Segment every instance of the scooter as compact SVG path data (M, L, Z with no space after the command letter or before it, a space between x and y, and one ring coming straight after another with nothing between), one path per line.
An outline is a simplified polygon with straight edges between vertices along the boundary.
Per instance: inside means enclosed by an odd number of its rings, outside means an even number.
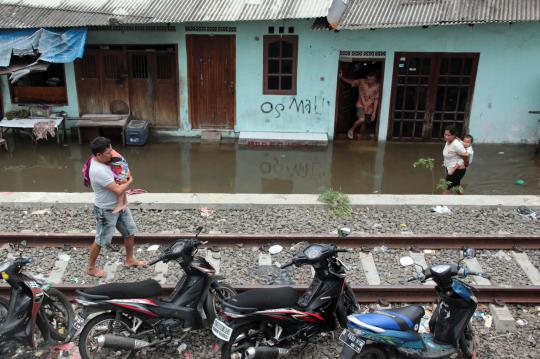
M179 263L186 275L180 278L172 294L167 298L157 298L162 292L162 288L158 282L152 279L131 283L113 283L100 285L83 291L79 290L76 302L84 308L76 319L68 339L74 339L80 330L79 351L83 359L106 358L120 355L125 358L134 358L137 352L144 354L153 348L170 343L179 344L178 351L182 351L185 346L181 341L190 331L208 327L221 310L221 301L237 293L217 275L215 269L202 257L195 255L199 246L203 244L197 237L202 230L200 226L192 239L178 240L160 254L158 258L148 265L152 265L160 261L166 263L173 260ZM86 323L86 319L92 314L100 313Z
M74 317L73 309L67 298L59 291L46 283L22 272L25 267L33 262L32 257L23 257L22 252L20 257L6 260L0 264L1 280L6 281L11 288L10 300L0 297L0 312L3 316L0 320L0 343L12 341L36 348L38 344L38 334L41 334L42 338L45 343L65 340ZM24 240L22 245L26 246Z
M310 244L303 251L294 255L292 261L280 267L311 265L315 270L315 276L309 288L301 297L293 287L267 288L250 290L229 298L223 303L224 315L214 320L212 332L218 338L222 358L268 359L286 357L292 349L306 345L311 338L321 333L336 330L338 323L344 328L347 322L346 317L358 309L354 294L346 282L346 267L338 257L338 253L349 251L338 248L334 245ZM341 238L351 233L349 229L342 228L338 231Z
M438 359L458 357L460 350L464 358L471 358L475 357L476 345L475 336L470 322L477 306L477 300L473 293L474 288L458 279L473 275L489 278L488 274L470 271L466 266L460 266L461 261L466 258L473 258L475 254L475 249L465 249L463 253L463 259L456 264L440 264L425 268L415 263L411 257L404 257L400 259L401 266L410 266L415 265L421 268L415 277L409 278L408 283L417 280L422 283L431 278L436 284L435 290L438 298L437 306L429 322L430 333L419 333L420 322L425 313L424 307L416 305L377 311L366 314L355 314L348 317L348 328L342 332L339 339L344 344L339 359L358 359L363 358L386 359L401 357Z

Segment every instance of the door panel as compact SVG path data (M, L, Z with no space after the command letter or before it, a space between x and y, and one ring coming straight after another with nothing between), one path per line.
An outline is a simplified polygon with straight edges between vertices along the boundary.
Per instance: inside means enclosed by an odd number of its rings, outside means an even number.
M177 127L178 121L178 95L177 91L178 85L176 79L176 55L173 51L168 53L160 53L156 54L156 79L154 80L155 84L155 110L156 124L163 127Z
M187 40L189 79L190 118L194 129L234 129L235 103L235 36L208 36L188 35Z
M101 75L102 79L101 83L102 89L102 113L110 113L110 103L115 100L121 100L129 104L128 89L128 83L123 51L119 50L107 50L100 53L101 67L102 68Z
M77 88L79 108L81 113L100 113L103 109L103 97L101 91L101 69L99 52L95 50L86 49L84 57L75 61L75 68Z
M130 87L129 91L132 119L137 120L144 120L149 121L151 125L155 125L156 121L154 107L154 102L155 94L154 89L155 67L155 54L144 52L129 52L128 54L130 67L129 74Z
M430 140L442 138L446 127L454 124L461 136L467 129L478 60L478 54L472 53L396 53L395 58L390 120L388 139Z

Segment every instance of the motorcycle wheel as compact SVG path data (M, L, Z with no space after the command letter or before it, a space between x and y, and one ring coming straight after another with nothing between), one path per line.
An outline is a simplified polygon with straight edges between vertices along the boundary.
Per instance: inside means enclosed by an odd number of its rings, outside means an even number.
M221 359L243 359L247 357L245 352L250 346L256 347L258 342L262 339L258 330L260 324L256 323L249 323L238 327L233 330L230 340L223 345L221 352Z
M85 325L80 335L78 345L80 354L83 359L110 359L117 358L130 359L135 358L136 351L118 350L114 349L100 348L97 341L98 336L106 334L111 334L123 336L130 336L131 332L127 329L131 326L127 319L122 316L120 320L117 320L115 314L109 313L105 313L95 317Z
M9 300L5 299L4 297L0 297L0 323L1 323L6 319L8 311L9 311Z
M74 316L73 308L65 295L55 288L50 288L47 292L48 297L45 297L41 309L45 315L51 338L58 341L64 341L67 337L69 330L73 324Z
M222 306L220 302L219 297L211 293L210 292L206 299L205 308L205 312L207 316L209 325L210 325L214 322L215 318L221 316L223 311ZM223 297L227 299L237 294L236 290L233 287L226 283L219 283L219 287L217 289Z
M368 346L370 345L366 346L362 349L361 353L355 355L353 359L387 359L387 356L385 352L381 349L376 346Z
M473 330L471 323L468 323L459 341L459 345L464 358L473 358L476 350L476 337Z

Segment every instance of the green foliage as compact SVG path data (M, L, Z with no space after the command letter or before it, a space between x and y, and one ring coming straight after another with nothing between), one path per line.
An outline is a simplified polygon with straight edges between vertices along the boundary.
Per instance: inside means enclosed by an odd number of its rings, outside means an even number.
M432 158L420 158L415 162L414 161L413 166L414 168L421 167L427 169L431 171L434 169L434 164L435 160Z
M27 109L20 109L11 111L5 113L5 117L9 120L11 120L14 118L18 118L22 119L30 117L30 111Z
M418 167L423 168L429 171L431 175L432 179L432 194L434 193L433 188L434 186L435 188L434 166L435 160L432 158L419 158L418 160L413 163L413 167L416 168Z
M440 178L438 184L436 185L436 189L439 190L447 190L452 183L453 182L448 181L447 182L445 178Z
M318 200L328 205L330 209L334 214L338 218L343 218L349 216L352 212L352 208L350 204L350 200L347 195L341 192L330 189L324 192L319 196Z

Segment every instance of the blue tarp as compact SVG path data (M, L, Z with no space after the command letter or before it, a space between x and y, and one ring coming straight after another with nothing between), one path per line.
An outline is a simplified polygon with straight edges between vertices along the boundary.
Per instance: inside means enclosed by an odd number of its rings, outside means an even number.
M67 63L72 62L77 58L82 58L86 40L87 30L84 28L74 28L64 31L54 31L42 28L37 29L14 31L6 31L0 32L0 66L5 67L9 66L12 54L19 56L27 54L33 54L35 49L40 55L39 60L54 63Z

